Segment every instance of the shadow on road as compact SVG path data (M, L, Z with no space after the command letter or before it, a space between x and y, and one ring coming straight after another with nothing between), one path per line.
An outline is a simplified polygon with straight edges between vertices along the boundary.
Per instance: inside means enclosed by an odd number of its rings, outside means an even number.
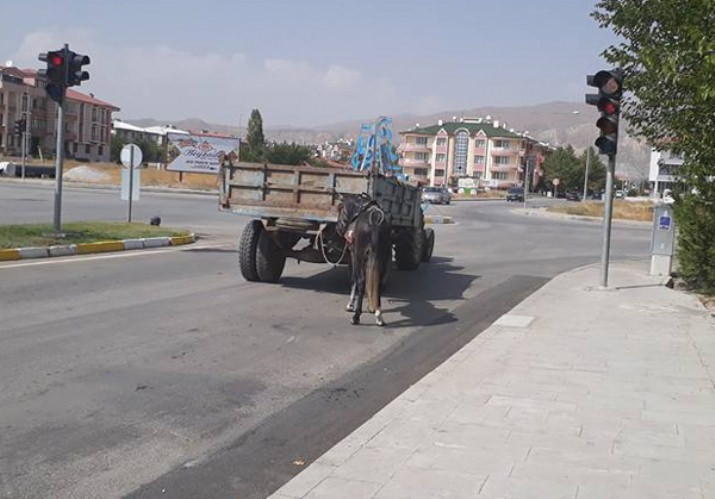
M457 321L456 317L446 308L440 308L434 305L433 301L462 300L465 292L479 276L462 273L464 267L452 264L453 258L433 257L429 263L424 263L415 271L400 271L394 268L391 271L389 282L383 294L383 306L388 327L394 328L444 324ZM349 276L347 266L322 272L306 278L292 277L283 277L280 282L282 286L293 289L302 289L325 293L344 295L346 303L349 295Z

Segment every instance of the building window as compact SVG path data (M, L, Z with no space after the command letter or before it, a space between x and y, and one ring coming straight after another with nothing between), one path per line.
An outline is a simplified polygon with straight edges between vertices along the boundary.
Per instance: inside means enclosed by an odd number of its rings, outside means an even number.
M427 161L428 159L428 153L417 152L416 154L415 152L415 159L419 161Z
M506 172L494 172L492 176L493 179L498 180L507 180L508 178L508 173Z
M77 153L78 149L78 144L79 143L75 142L73 144L73 152L76 153Z
M468 132L464 130L460 130L455 135L455 147L454 170L454 175L459 176L463 176L466 174L467 164L467 156L469 137Z
M85 145L85 152L86 154L90 154L91 150L91 148L89 144Z
M446 144L446 138L437 138L436 145L439 146L445 146Z
M507 156L495 156L494 159L494 163L497 165L509 165L511 162L511 158Z
M474 156L474 163L477 165L483 165L485 162L485 156L477 155L478 156Z
M494 144L496 148L506 149L510 149L511 145L511 141L507 140L502 140L498 139L497 141L496 139Z
M446 172L442 169L436 169L435 172L435 177L443 177L445 173Z
M101 156L103 155L103 146L99 145L101 146L98 146L98 155Z
M474 172L473 174L473 178L476 180L480 180L482 177L482 172Z
M436 162L445 162L446 160L446 154L442 153L437 153L436 156Z
M483 139L476 139L475 142L475 147L478 148L484 148L486 145L486 141Z
M417 137L416 140L416 144L418 145L422 145L426 146L428 143L428 138L426 137Z
M415 168L414 171L414 175L419 176L427 176L428 174L428 170L424 168Z
M0 126L3 126L4 121L3 123L3 121L4 117L3 119L3 114L0 114Z

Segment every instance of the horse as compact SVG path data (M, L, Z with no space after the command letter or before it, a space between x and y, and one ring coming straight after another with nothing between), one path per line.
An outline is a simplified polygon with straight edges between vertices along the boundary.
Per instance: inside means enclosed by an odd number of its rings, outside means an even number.
M392 257L391 225L384 212L376 201L365 194L344 196L339 206L339 214L336 230L339 236L343 237L350 253L352 270L351 281L351 295L345 310L354 312L351 322L355 325L359 324L362 311L363 295L367 292L369 312L374 313L377 325L384 326L385 322L382 316L381 299L381 284L388 270Z

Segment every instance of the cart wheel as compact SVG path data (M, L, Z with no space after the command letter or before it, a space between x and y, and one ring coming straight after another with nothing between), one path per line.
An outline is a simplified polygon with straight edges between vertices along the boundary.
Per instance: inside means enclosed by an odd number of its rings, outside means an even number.
M421 227L402 230L398 235L395 245L395 259L398 270L414 270L418 268L421 261L423 249L424 237L424 231Z
M239 265L242 276L248 281L254 282L260 280L257 269L256 260L257 249L260 236L263 232L263 225L260 220L251 220L244 229L239 244Z
M259 280L263 282L275 283L279 280L285 267L286 257L272 238L267 231L263 230L259 236L256 254L256 267Z
M424 243L422 255L421 260L426 263L430 261L432 256L434 247L435 239L435 235L434 230L430 228L426 228L424 231Z

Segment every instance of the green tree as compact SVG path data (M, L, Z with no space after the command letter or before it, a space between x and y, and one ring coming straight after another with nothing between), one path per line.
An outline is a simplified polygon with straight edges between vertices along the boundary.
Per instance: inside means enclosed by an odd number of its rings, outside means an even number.
M588 178L587 189L590 191L600 191L605 189L605 182L607 169L605 164L601 160L594 148L590 147L588 149L584 150L579 159L581 173L580 178L580 187L578 192L582 191L586 169L586 164L588 160ZM590 148L590 153L588 152Z
M687 188L675 195L675 215L680 227L678 245L679 269L685 280L695 288L711 292L715 291L715 146L715 40L713 33L715 22L715 3L710 0L602 0L597 3L592 15L601 28L610 28L619 39L619 43L606 49L602 55L610 63L621 67L624 72L624 88L627 93L624 100L623 115L630 123L632 133L643 136L654 148L684 154L684 165L678 169L678 178Z
M579 190L579 172L583 172L583 168L571 145L557 148L543 163L542 168L544 174L541 181L549 184L553 183L554 179L559 179L558 191L575 190ZM583 175L581 175L581 189L583 184Z
M263 161L263 157L265 148L265 138L263 130L263 121L259 109L253 109L248 122L246 141L242 146L240 150L240 157L242 161L251 161L256 162Z
M110 161L113 162L120 163L120 156L122 148L127 144L126 140L116 135L112 135L111 139L110 148Z
M271 144L265 147L263 157L266 162L276 164L298 165L311 162L315 155L312 149L306 146L300 145L293 143L281 143L279 144Z

